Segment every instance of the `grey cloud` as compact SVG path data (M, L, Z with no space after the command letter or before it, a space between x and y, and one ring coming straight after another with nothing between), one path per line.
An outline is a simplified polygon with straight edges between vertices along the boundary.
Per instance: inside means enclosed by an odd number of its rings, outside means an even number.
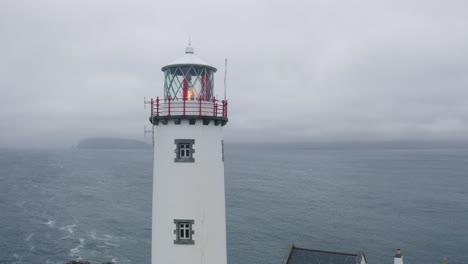
M465 1L368 1L173 1L165 2L143 1L1 1L0 6L0 76L0 147L18 146L27 147L70 146L87 136L117 136L142 139L142 126L147 124L148 110L143 110L143 96L154 97L162 94L163 77L160 68L181 55L190 32L195 53L219 68L216 78L217 95L222 97L222 85L224 58L229 57L228 90L231 122L225 127L226 140L232 142L259 141L403 140L424 138L430 140L450 139L465 140L468 130L468 33L464 28L468 21L464 11L468 6Z

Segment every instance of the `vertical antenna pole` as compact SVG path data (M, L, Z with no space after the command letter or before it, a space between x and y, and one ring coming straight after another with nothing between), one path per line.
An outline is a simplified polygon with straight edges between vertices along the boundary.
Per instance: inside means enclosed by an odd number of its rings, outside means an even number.
M227 58L225 58L225 68L224 83L224 100L226 100L226 91L227 75Z
M154 122L153 118L154 114L154 102L152 97L151 99L151 103L150 101L151 107L151 122L153 123Z

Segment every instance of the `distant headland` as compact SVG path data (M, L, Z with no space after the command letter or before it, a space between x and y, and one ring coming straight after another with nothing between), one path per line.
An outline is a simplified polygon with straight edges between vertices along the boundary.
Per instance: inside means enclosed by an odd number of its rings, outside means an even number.
M151 149L152 147L151 145L141 141L131 139L113 138L87 138L80 141L76 148L79 149Z

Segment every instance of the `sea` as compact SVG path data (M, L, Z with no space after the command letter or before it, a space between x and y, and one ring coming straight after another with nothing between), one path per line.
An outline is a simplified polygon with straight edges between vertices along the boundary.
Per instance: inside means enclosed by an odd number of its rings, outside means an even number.
M297 247L351 253L363 250L368 263L392 264L396 248L401 248L405 264L441 263L445 256L451 264L468 262L468 148L330 148L317 148L307 145L225 144L225 163L228 264L281 264L291 242ZM111 261L118 263L150 263L151 247L151 213L153 152L146 150L24 149L0 149L0 263L61 263L81 259L96 263Z

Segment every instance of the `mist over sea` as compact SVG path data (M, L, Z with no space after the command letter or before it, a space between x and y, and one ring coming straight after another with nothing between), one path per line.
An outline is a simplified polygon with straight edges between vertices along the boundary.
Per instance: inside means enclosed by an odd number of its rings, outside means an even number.
M363 249L369 263L393 264L394 249L401 247L406 263L440 263L445 256L451 264L468 262L468 149L432 147L414 149L378 147L351 147L315 148L299 145L225 145L226 200L228 241L228 264L262 264L281 263L289 243L294 242L297 246L324 250L354 253ZM80 258L96 263L113 260L117 263L150 263L152 176L153 156L151 151L86 150L82 149L50 150L0 149L0 263L61 263Z

